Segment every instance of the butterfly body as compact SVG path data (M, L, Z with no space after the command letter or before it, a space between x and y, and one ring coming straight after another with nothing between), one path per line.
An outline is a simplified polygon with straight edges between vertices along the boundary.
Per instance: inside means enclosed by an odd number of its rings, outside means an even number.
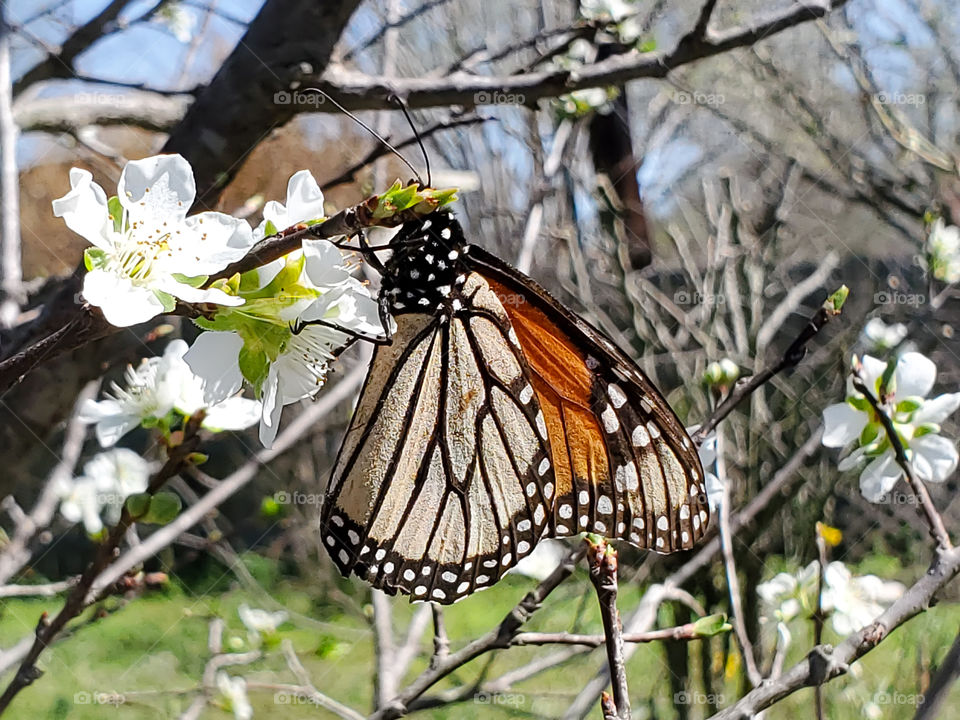
M596 532L664 553L692 546L706 528L705 492L698 456L678 419L644 374L600 332L562 306L534 282L480 248L467 244L456 218L442 210L405 225L391 243L394 252L384 268L380 307L397 321L392 343L378 348L333 473L321 518L322 539L341 572L356 574L388 592L403 591L415 599L449 603L493 584L543 537Z

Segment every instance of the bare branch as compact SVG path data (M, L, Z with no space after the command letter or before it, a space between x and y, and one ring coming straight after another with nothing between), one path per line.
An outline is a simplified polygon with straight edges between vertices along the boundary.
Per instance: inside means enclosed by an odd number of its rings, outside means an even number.
M389 106L388 99L392 94L402 97L411 108L457 105L472 107L489 102L502 94L523 96L523 103L531 105L539 99L556 96L580 89L618 85L640 78L664 78L672 69L737 48L746 47L792 27L820 18L846 1L834 0L826 5L819 2L799 3L766 17L754 20L749 27L736 27L707 38L694 33L686 35L672 51L643 53L631 51L576 70L555 70L506 76L478 76L462 74L437 78L383 79L349 71L341 66L331 66L322 77L302 79L302 86L314 85L332 96L350 110L382 109ZM331 111L335 108L320 105L318 111Z
M548 595L573 573L576 564L585 552L585 547L572 552L550 575L524 597L521 601L497 626L459 650L452 653L435 667L431 666L425 671L386 706L372 715L370 720L394 720L406 714L410 704L440 680L475 658L491 650L507 648L519 630L539 608Z

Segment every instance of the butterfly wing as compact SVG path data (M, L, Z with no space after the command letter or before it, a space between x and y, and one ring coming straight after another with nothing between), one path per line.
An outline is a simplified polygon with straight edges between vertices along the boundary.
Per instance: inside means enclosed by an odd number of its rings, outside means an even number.
M566 309L534 281L479 248L470 247L469 260L501 300L531 373L531 382L545 418L552 451L557 493L550 535L562 536L586 531L626 540L636 546L666 553L689 548L704 534L709 518L703 472L697 451L683 426L659 392L635 363L594 327Z
M321 516L321 535L342 574L354 573L388 592L402 591L417 599L448 603L493 584L535 545L546 528L553 506L554 480L544 418L528 381L529 369L511 339L510 325L502 304L479 275L472 274L463 282L461 307L453 314L404 313L396 315L397 329L391 345L378 347L353 418L337 460Z

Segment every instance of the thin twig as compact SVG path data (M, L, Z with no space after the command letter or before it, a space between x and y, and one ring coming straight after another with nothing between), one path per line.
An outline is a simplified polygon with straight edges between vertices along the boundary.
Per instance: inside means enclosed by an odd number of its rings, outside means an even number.
M587 554L591 580L597 593L605 637L605 645L610 672L615 710L616 714L611 717L609 703L605 703L604 712L605 720L630 720L631 712L625 666L623 631L617 606L618 583L617 578L618 557L614 547L600 537L595 543L589 535L587 539Z
M806 355L806 346L839 311L825 305L817 310L796 338L777 362L758 373L738 383L730 393L719 405L705 422L690 437L697 445L746 398L776 375L786 369L796 366Z
M442 662L449 656L450 650L450 644L445 625L442 606L436 603L431 603L431 607L434 629L434 652L430 664L432 668L439 667Z
M748 635L743 615L741 593L732 545L733 539L730 524L730 491L728 479L722 472L720 478L723 488L719 511L719 533L721 552L727 581L732 623L750 683L754 687L758 686L762 680L762 676L757 666L753 646ZM722 452L718 447L718 457L722 457Z
M79 409L86 400L94 398L99 387L99 382L93 381L84 386L77 398L72 415L66 426L60 460L51 472L38 500L29 515L24 515L15 522L15 529L8 543L0 551L0 584L7 584L19 570L28 562L31 556L29 545L37 534L48 527L54 516L59 500L60 487L62 483L71 479L82 450L87 427L79 419Z
M306 689L305 695L310 699L312 703L336 715L344 720L363 720L363 716L350 708L336 701L317 690L310 678L309 674L302 664L293 647L292 642L285 638L282 642L282 651L288 667L301 684L302 688Z

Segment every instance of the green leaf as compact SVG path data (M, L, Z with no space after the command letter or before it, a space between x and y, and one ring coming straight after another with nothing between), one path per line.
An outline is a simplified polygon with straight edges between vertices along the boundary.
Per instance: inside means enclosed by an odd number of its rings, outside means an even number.
M827 310L836 313L840 312L849 294L849 288L845 285L843 285L829 296L822 307Z
M106 264L107 258L105 251L96 247L90 247L85 249L84 254L84 264L87 270L91 271Z
M732 625L726 621L726 615L722 613L718 613L703 617L693 622L694 628L694 635L697 637L708 637L728 632L732 629Z
M125 502L127 510L132 518L138 519L147 514L151 504L151 495L147 493L138 493L128 497Z
M868 423L860 434L859 445L866 446L875 441L880 433L881 425L874 423Z
M641 53L654 52L657 48L657 44L656 39L651 37L638 41L637 46L637 50Z
M871 412L871 406L868 400L862 394L857 396L852 396L847 398L846 401L850 406L859 411L867 413Z
M200 276L187 276L180 273L172 273L171 276L178 282L189 286L193 288L200 288L206 283L209 277L204 275Z
M915 396L906 398L897 403L895 407L895 412L908 414L913 412L920 408L924 403L924 398Z
M271 496L263 497L260 510L261 515L266 518L272 518L280 515L283 509L281 505Z
M108 201L108 210L111 221L112 219L114 230L117 232L123 232L122 223L124 210L117 196L112 196Z
M162 304L164 313L171 313L175 310L177 302L173 296L163 291L155 290L154 294Z
M930 434L936 434L940 432L942 428L938 423L922 423L914 429L913 437L915 438Z
M150 499L149 507L141 521L145 523L164 525L170 522L177 517L182 507L182 503L180 497L174 493L166 492L159 492Z
M245 342L239 353L239 365L242 375L254 388L259 399L263 384L269 373L270 361L263 347L249 348Z
M269 237L278 234L278 231L275 225L271 220L267 220L264 231L265 233L265 237Z

